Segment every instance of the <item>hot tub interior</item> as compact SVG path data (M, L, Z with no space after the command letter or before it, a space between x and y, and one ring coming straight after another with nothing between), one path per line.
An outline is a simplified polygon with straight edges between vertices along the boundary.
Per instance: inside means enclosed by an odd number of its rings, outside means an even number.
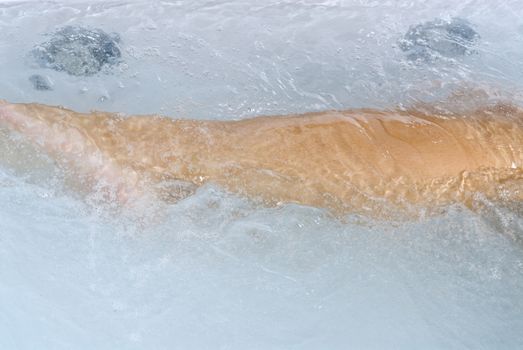
M337 349L356 348L513 349L523 347L523 210L485 202L485 212L475 213L458 205L448 207L444 214L410 221L388 222L352 215L340 220L322 209L289 204L270 209L212 186L203 186L193 195L164 209L161 218L144 224L93 205L64 189L65 174L46 156L36 152L22 140L8 140L7 131L0 129L0 344L1 349ZM523 4L517 1L342 1L108 1L4 1L0 1L0 98L15 102L39 102L84 111L99 110L201 119L239 119L254 116L364 107L389 108L423 103L457 109L489 101L506 101L523 106Z

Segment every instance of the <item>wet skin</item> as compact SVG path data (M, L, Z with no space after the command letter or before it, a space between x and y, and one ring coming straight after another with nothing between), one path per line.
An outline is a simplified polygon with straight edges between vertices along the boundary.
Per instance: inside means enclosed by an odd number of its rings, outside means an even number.
M469 206L478 193L490 200L523 201L523 113L516 107L500 105L479 109L468 113L440 115L413 110L378 110L364 109L254 118L236 121L211 121L179 120L158 116L128 116L99 112L84 114L61 108L35 104L10 104L4 101L0 107L0 123L19 133L54 157L63 166L77 172L85 187L106 191L108 198L127 206L140 197L169 198L154 185L171 180L180 180L198 186L208 182L216 184L233 193L244 195L270 205L290 202L325 208L340 214L355 212L381 216L386 207L404 210L411 208L435 209L453 203L462 203Z

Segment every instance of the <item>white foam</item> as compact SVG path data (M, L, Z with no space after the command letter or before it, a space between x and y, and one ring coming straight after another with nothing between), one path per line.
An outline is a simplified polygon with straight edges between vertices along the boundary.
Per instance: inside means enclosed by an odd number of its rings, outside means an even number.
M45 158L32 176L24 177L24 166L12 173L10 162L0 163L0 349L341 349L352 348L473 349L522 348L523 342L523 251L521 245L522 217L496 206L486 218L452 207L444 216L399 225L350 218L344 223L331 218L322 210L291 205L265 209L206 185L144 228L130 218L116 217L86 204L61 190L61 174ZM354 107L389 107L423 97L430 99L462 81L504 86L510 93L519 90L523 81L522 4L494 4L490 1L434 2L308 1L245 1L131 2L0 2L0 98L58 104L81 110L100 109L136 113L159 113L198 118L235 118L253 115ZM107 73L86 79L28 66L23 55L44 38L41 34L64 24L87 25L121 33L125 64ZM452 16L466 17L482 35L479 54L431 66L414 66L393 45L412 23ZM49 75L55 83L53 92L33 91L27 77L34 73ZM7 142L0 150L12 150L13 142Z

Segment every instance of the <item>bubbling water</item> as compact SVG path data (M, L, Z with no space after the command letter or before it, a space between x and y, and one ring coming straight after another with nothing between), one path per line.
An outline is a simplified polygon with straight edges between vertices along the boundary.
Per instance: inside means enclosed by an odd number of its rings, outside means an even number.
M22 139L0 129L0 344L0 348L105 349L217 349L337 349L356 348L511 349L523 347L523 249L521 243L523 219L520 203L494 204L479 195L477 213L459 206L447 206L441 214L409 221L381 221L355 215L339 220L322 209L293 205L267 208L208 184L176 204L166 205L162 216L144 222L86 202L63 188L71 174ZM154 2L0 2L0 97L15 102L40 102L82 110L99 109L129 113L161 113L176 117L228 119L259 115L364 107L392 108L428 102L440 110L468 108L467 104L503 99L522 105L523 59L523 6L515 0L495 5L488 1L437 2L309 1L271 1L258 4L240 1ZM28 53L51 34L69 25L120 33L121 61L90 76L76 76L35 65ZM441 19L446 24L453 18L463 18L480 37L469 54L414 61L398 45L411 27ZM52 81L52 90L34 89L30 76L37 74ZM461 91L469 96L439 102L454 91Z

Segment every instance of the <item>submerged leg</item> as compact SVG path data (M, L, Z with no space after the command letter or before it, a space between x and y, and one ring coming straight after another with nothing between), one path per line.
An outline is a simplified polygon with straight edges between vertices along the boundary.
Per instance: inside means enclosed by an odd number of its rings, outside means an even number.
M148 116L130 116L125 119L109 113L81 114L60 108L33 104L27 105L2 103L0 107L0 122L19 132L52 155L58 162L71 169L90 189L106 198L135 207L137 200L146 197L155 183L172 180L188 181L195 186L208 182L216 183L229 191L273 204L290 202L327 208L339 213L360 212L371 215L390 205L408 211L410 207L438 208L449 203L461 202L469 205L474 193L481 193L491 200L521 200L523 132L519 111L495 108L450 118L413 111L391 111L359 110L278 117L263 117L231 122L200 122Z

